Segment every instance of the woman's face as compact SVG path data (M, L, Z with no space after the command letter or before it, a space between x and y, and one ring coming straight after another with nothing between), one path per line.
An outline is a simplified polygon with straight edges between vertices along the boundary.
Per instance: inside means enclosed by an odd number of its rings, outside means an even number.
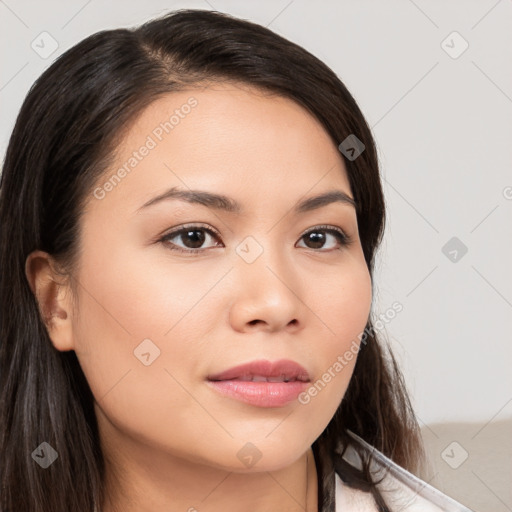
M359 239L355 207L346 201L308 203L310 207L296 212L296 205L317 195L338 191L353 198L341 155L320 124L295 102L231 84L218 84L208 88L172 93L158 100L143 112L118 148L116 162L102 178L91 195L81 221L81 251L78 274L78 307L72 313L72 343L95 398L100 433L120 450L129 442L143 449L233 471L278 469L297 460L324 430L342 400L356 361L342 356L355 347L367 322L371 303L371 282ZM306 369L310 382L240 382L265 371L264 365L234 373L235 380L213 383L208 379L238 365L260 361L291 360ZM224 195L241 210L223 208L225 201L161 197L171 190ZM335 229L348 235L353 242L344 246Z

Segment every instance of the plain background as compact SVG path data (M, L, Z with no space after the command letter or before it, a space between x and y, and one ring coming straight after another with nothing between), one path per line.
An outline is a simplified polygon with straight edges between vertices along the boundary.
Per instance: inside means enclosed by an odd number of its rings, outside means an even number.
M18 110L31 84L58 55L95 31L136 25L169 10L181 8L215 9L254 21L305 47L331 67L354 95L372 128L378 146L387 205L387 227L376 270L374 313L376 318L398 300L404 309L386 325L382 335L389 340L402 366L421 425L456 422L478 423L484 427L512 418L512 242L512 155L510 149L512 137L512 2L508 0L454 1L399 0L375 1L185 1L175 2L151 0L136 2L86 0L52 1L4 0L0 2L1 58L0 93L0 151L3 158ZM41 32L48 32L58 45L57 51L44 59L30 46L41 41Z

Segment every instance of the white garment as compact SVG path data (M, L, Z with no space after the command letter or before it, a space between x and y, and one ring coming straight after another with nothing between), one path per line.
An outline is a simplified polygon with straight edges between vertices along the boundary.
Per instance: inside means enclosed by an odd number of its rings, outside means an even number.
M380 478L384 475L384 480L377 486L385 502L392 512L472 512L470 509L451 498L398 465L354 433L349 431L351 435L368 450L372 452L374 459L372 470ZM336 512L378 512L378 509L370 493L351 488L344 483L337 473L335 474L335 496ZM350 444L342 458L360 470L360 456Z

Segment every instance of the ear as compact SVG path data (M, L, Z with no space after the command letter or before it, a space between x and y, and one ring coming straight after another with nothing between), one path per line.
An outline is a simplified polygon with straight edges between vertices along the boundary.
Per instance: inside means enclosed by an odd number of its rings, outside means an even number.
M31 253L27 258L25 264L25 273L31 289L37 301L40 314L49 334L51 340L56 349L60 351L74 350L72 323L72 313L71 290L69 283L63 280L63 276L56 271L56 267L52 258L48 253L38 250Z

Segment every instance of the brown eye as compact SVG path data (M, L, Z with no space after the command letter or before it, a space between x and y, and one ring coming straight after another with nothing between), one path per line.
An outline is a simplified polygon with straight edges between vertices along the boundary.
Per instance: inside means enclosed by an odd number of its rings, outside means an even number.
M347 246L351 241L350 237L337 228L319 226L302 235L301 239L306 240L307 248L314 249L322 249L329 240L329 236L335 238L340 246L343 247ZM326 249L334 249L337 247L330 247Z
M221 246L216 244L205 247L203 245L213 239L219 240L219 234L208 228L198 225L189 225L170 232L163 236L160 240L169 250L185 253L198 253L203 252L210 248ZM327 226L319 226L310 230L301 236L301 240L304 240L308 249L316 249L322 252L338 249L347 246L351 243L351 238L338 228ZM324 248L330 243L331 247Z
M166 234L160 241L164 243L171 250L182 252L194 253L201 252L207 249L209 247L202 248L203 244L210 238L218 238L217 233L210 229L195 225L184 227ZM185 247L180 247L175 241L170 241L176 239L182 243Z

